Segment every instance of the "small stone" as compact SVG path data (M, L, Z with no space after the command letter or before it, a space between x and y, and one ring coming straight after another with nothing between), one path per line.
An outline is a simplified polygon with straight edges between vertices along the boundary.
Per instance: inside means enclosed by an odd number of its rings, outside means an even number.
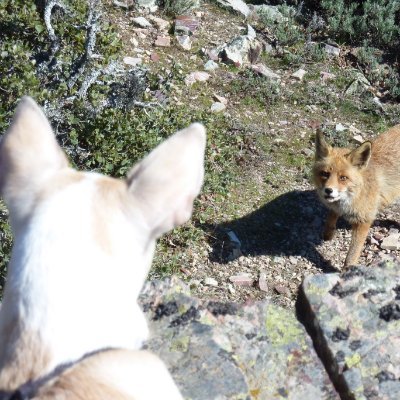
M258 282L259 287L261 291L268 292L269 290L268 284L267 281L267 276L265 271L261 271L260 274Z
M254 280L249 274L244 273L242 274L232 276L229 278L230 282L236 285L241 286L248 287L253 286Z
M303 69L300 69L298 70L291 75L291 77L292 77L300 81L302 81L304 77L304 76L307 72L307 71Z
M212 71L220 67L218 65L215 61L211 60L210 60L205 63L204 68L207 71Z
M156 53L151 53L150 57L151 61L156 62L158 62L160 60L160 56Z
M400 249L400 233L394 233L392 234L391 234L382 240L381 245L381 249L390 250L396 250Z
M141 58L137 58L126 56L128 57L124 57L123 60L124 64L125 64L129 65L134 66L138 65L142 63L142 59Z
M171 24L170 22L161 18L151 15L149 15L148 18L157 26L158 30L163 31L168 31L169 28Z
M274 286L274 290L279 294L287 296L291 295L290 294L290 292L288 288L282 285L278 285L280 284Z
M343 125L344 124L339 123L337 125L336 123L335 130L338 132L342 132L348 129Z
M187 35L184 35L180 36L176 36L177 41L182 48L186 50L190 50L192 45L192 43L190 37Z
M134 47L138 47L139 44L136 38L132 37L130 40L130 42Z
M204 284L208 286L218 287L216 286L220 285L218 283L218 281L211 277L206 277L204 280Z
M225 97L217 95L218 94L214 94L213 96L215 99L216 100L221 103L225 105L229 104L228 103L228 101Z
M269 68L262 64L253 64L255 65L251 65L251 69L257 73L272 80L280 80L280 76L274 72Z
M216 102L211 105L211 112L216 113L218 113L224 111L226 109L226 105L222 103L218 102Z
M141 17L136 17L132 19L132 21L135 25L140 27L143 28L148 28L152 27L152 25L146 18L139 16Z
M376 240L380 241L383 240L384 236L383 234L379 232L375 232L374 234L373 232L373 236Z
M197 81L202 82L207 81L210 77L210 76L207 72L199 71L195 71L186 76L185 81L186 85L189 86L193 84Z
M157 38L154 44L157 46L162 47L169 47L171 43L170 42L170 37L168 36L157 36Z
M340 48L327 44L325 46L325 52L330 55L337 56L341 55L340 54Z
M355 135L353 138L354 141L360 144L362 144L364 141L363 137L360 135Z

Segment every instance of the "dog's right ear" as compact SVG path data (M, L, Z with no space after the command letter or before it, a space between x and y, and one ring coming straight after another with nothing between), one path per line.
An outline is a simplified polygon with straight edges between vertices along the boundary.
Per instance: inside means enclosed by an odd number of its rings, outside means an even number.
M315 145L316 143L315 161L319 161L327 157L331 149L331 148L326 142L322 131L319 127L316 132L316 138Z
M54 134L46 117L40 108L31 97L23 97L19 103L10 127L4 135L0 143L0 192L9 206L19 200L28 202L28 195L35 191L44 178L61 168L68 166L66 157L56 141Z
M153 237L158 237L163 233L187 221L191 216L194 199L198 194L202 185L204 173L204 156L206 136L204 127L200 124L196 123L174 135L157 147L143 160L131 169L127 177L128 190L136 198L136 203L141 210L146 224Z

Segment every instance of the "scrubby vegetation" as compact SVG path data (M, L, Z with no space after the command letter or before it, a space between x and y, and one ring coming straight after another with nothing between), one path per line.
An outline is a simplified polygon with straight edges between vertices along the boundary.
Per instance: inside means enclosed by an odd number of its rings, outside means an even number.
M59 141L76 167L122 177L132 165L166 137L194 121L203 121L208 131L205 187L196 205L194 218L189 224L165 236L159 243L153 276L173 273L198 258L207 258L214 249L209 248L221 238L212 228L222 220L237 217L242 212L249 212L284 193L291 179L296 185L303 182L310 168L310 159L303 155L304 147L312 147L312 128L302 126L291 137L290 124L306 124L340 116L375 133L399 121L400 88L398 54L400 43L399 17L400 7L396 0L361 1L351 0L304 0L272 1L282 16L259 10L259 18L249 20L260 38L271 46L271 51L261 54L258 61L279 72L283 80L271 81L251 70L222 64L209 82L186 87L184 80L187 73L202 68L207 58L203 51L212 42L214 46L222 43L209 39L205 30L194 39L191 53L178 52L177 45L171 46L169 54L160 49L161 61L148 67L126 65L121 61L130 48L120 26L110 23L115 16L129 21L127 9L114 8L111 1L82 0L46 1L3 0L0 4L0 132L6 130L20 96L30 94L43 106L52 123ZM3 282L12 244L5 206L0 204L0 287ZM158 16L171 20L175 15L189 12L197 2L192 0L164 0ZM216 14L215 31L223 30L221 23L235 17L236 25L243 25L243 20L212 3L210 10ZM352 138L348 130L337 132L333 123L326 130L330 142L348 145ZM223 94L229 100L228 113L213 114L209 111L215 93ZM340 57L335 58L325 52L325 44L340 45ZM308 70L302 82L290 78L291 72L300 67ZM335 78L321 80L321 71L328 72ZM361 77L371 85L365 90ZM352 84L356 86L355 93L348 91ZM231 29L231 34L238 34L237 26Z

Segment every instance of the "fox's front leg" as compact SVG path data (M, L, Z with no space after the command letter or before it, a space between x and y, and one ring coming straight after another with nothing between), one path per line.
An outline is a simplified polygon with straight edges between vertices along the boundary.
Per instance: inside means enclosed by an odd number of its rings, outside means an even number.
M366 222L368 223L352 224L352 236L350 245L348 253L345 262L344 267L348 267L356 264L360 255L366 239L370 227L373 222Z
M336 224L338 219L338 215L333 211L330 210L328 214L327 219L325 225L323 236L323 239L327 241L332 239L334 235L336 228Z

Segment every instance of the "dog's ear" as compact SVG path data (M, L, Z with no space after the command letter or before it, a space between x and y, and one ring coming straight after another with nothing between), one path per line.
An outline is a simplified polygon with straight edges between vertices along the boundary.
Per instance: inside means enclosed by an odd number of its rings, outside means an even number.
M141 209L147 225L155 237L187 221L191 216L194 198L198 195L203 182L204 170L204 156L206 136L204 127L200 124L196 123L175 134L156 148L143 160L132 168L127 177L129 191L135 198Z
M315 161L319 161L323 159L328 156L328 155L331 150L331 148L326 142L322 131L319 127L316 132L316 138L315 145L316 143Z
M350 160L351 164L359 168L362 168L367 166L371 156L372 147L372 143L368 141L366 141L359 146L350 153L349 152L348 159Z
M18 192L21 196L25 196L35 189L38 183L55 171L68 165L66 157L56 141L54 134L46 117L38 105L29 97L23 97L18 106L11 124L8 130L4 135L0 143L0 192L4 197L7 203L13 202Z

